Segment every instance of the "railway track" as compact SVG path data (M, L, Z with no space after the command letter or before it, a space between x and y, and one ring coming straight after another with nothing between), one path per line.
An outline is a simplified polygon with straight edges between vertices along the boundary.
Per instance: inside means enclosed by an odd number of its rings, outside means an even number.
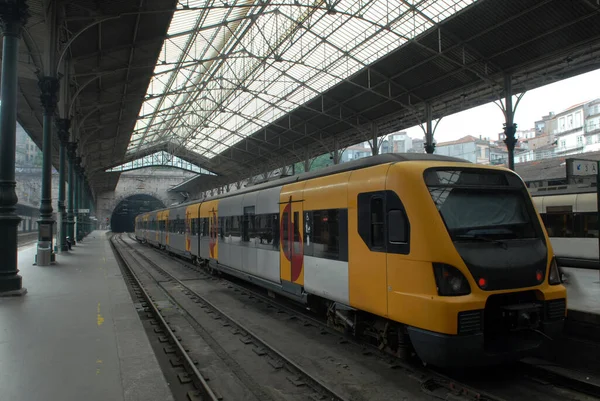
M593 400L600 399L600 384L594 379L573 371L554 365L532 360L517 363L508 368L512 370L508 375L505 368L501 375L493 369L485 371L497 376L498 380L482 380L476 374L474 379L433 369L425 368L397 360L390 361L386 355L382 355L377 348L370 346L346 336L344 341L360 350L371 349L369 355L379 358L386 358L391 365L395 365L413 375L421 378L423 390L427 393L429 389L443 388L466 399L489 400L514 399L515 395L521 393L528 395L520 399L532 399L549 400L554 399ZM336 335L341 335L331 330L325 322L310 315L296 305L292 305L286 300L275 300L262 294L251 284L246 283L238 284L236 278L222 280L222 284L251 300L270 304L280 310L284 310L287 315L293 316L302 321L301 325L311 324ZM154 250L182 266L206 277L211 276L204 269L180 258L172 258L163 251Z
M150 312L151 317L160 325L160 331L167 335L166 341L175 347L174 351L185 365L185 370L194 377L192 380L199 393L202 395L202 399L213 401L217 401L220 399L208 384L201 373L196 367L196 364L182 343L160 311L149 294L134 271L118 249L114 237L111 240L115 253L120 261L120 265L124 268L125 277L143 307Z
M17 239L18 247L19 248L27 246L36 243L38 238L38 233L36 232L30 232L32 233L27 233L19 234Z
M188 287L180 280L158 265L144 254L138 252L129 244L116 236L115 241L122 247L126 248L153 271L146 270L177 305L181 307L198 328L209 326L206 321L218 321L221 329L218 339L221 344L226 343L223 352L230 354L243 354L244 361L238 363L221 352L220 356L227 360L226 365L232 365L234 372L244 376L239 367L250 364L254 365L257 370L266 361L273 374L261 374L263 383L260 387L261 377L254 383L255 377L243 377L240 381L248 387L246 395L252 393L256 399L283 399L260 389L266 382L278 393L283 395L288 394L283 398L345 401L351 399L341 395L297 364L257 334L216 306L204 297ZM187 350L193 347L183 346L168 322L162 319L161 325L169 335L170 340L177 345L177 353L186 360L186 369L192 373L200 391L208 394L223 393L228 390L222 387L213 391L194 364L194 358ZM156 300L144 291L146 302L160 314L160 310L154 305ZM226 399L242 399L237 397L211 396L209 400ZM194 306L202 311L203 319L197 318L200 314L191 310ZM214 327L205 329L214 337ZM229 341L228 337L235 337L238 341ZM137 285L142 286L138 278ZM136 276L131 270L132 277Z

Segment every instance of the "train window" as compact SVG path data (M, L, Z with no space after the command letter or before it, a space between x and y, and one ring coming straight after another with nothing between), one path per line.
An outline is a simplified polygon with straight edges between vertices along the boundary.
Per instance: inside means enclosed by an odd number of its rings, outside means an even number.
M279 250L280 240L280 230L279 213L276 213L271 215L271 222L273 241L273 248L277 250Z
M549 213L542 215L542 219L546 227L549 237L574 237L573 214L569 213Z
M313 222L312 224L313 218L313 211L305 211L304 214L304 247L303 249L304 255L311 256L314 254L313 245L314 240L313 237L313 228L312 230Z
M293 237L294 245L294 254L298 254L302 253L302 251L300 241L300 228L302 224L301 225L300 215L298 211L294 211L293 227L293 231L294 239Z
M227 218L228 220L228 224L226 232L226 235L231 235L229 236L240 238L242 233L241 232L241 224L240 220L241 220L240 216L231 216Z
M226 235L226 230L227 218L223 217L220 217L218 222L220 237L223 239Z
M289 213L285 211L282 215L282 231L283 229L282 236L282 245L283 249L288 249L288 243L289 239L288 237L289 233L288 231L289 217Z
M254 238L255 228L255 218L254 213L255 209L253 206L244 208L244 213L242 227L242 242L249 242L250 238Z
M546 213L541 215L543 221L549 236L550 237L564 237L587 238L598 238L597 213Z
M390 210L388 213L388 239L390 243L404 243L408 242L408 233L407 220L405 215L402 210Z
M313 256L321 258L333 259L338 260L340 257L340 248L339 244L340 240L339 235L339 211L336 209L332 209L328 210L323 210L313 211L312 228L312 244Z
M372 197L370 207L371 221L371 246L376 247L384 247L384 228L385 224L384 219L384 205L383 198L379 197Z

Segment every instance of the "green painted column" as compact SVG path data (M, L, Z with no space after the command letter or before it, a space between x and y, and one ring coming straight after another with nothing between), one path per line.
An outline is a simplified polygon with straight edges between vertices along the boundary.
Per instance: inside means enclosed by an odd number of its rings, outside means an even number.
M44 76L39 79L38 84L41 91L40 99L43 107L43 145L42 184L41 188L40 217L38 221L38 242L36 262L38 266L46 266L50 265L54 258L53 247L53 230L54 226L52 202L52 132L54 116L58 99L59 82L57 78L48 76Z
M68 217L65 205L65 182L67 178L67 170L68 168L66 158L69 135L70 121L69 119L58 119L56 123L60 145L59 176L58 212L59 212L60 235L58 239L59 248L62 253L68 251L68 246L66 240L68 229Z
M2 61L2 66L0 88L0 97L2 101L0 105L0 255L2 259L0 266L0 296L24 295L27 291L22 285L22 277L18 274L17 241L17 228L21 220L15 212L18 199L16 194L15 167L16 132L18 68L19 45L22 29L29 17L28 8L26 1L0 2L0 24L3 36Z
M76 242L75 233L75 217L74 212L75 206L74 202L75 188L75 175L74 166L76 155L77 142L71 142L68 144L69 166L69 177L68 181L69 185L68 192L68 235L71 240L73 246Z

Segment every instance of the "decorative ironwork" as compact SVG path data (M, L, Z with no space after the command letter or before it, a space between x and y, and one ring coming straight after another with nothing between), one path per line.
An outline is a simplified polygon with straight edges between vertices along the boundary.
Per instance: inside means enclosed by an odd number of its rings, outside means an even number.
M214 175L214 174L192 163L186 161L165 151L161 151L123 164L106 170L106 172L120 172L138 169L148 167L172 167L197 173L202 174Z

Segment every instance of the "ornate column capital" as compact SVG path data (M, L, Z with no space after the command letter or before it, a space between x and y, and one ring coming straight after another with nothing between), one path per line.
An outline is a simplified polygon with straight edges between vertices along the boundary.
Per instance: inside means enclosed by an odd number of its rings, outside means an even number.
M70 160L74 162L76 158L76 154L77 146L78 146L77 142L68 142L67 147L68 156Z
M55 123L57 130L57 134L61 143L61 145L65 145L66 146L69 142L68 143L69 138L70 120L71 119L56 119Z
M41 91L40 97L41 103L44 109L44 114L47 115L54 115L54 114L58 100L58 92L60 87L60 83L58 78L49 76L41 76L38 81L38 85Z
M30 15L26 1L22 0L4 0L0 2L0 25L3 35L21 38L22 28L27 22Z

